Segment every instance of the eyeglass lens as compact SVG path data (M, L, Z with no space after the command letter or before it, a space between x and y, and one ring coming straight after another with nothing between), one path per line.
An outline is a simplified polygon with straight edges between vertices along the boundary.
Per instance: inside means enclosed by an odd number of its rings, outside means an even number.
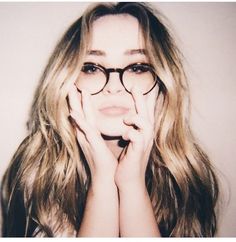
M130 93L134 86L138 86L141 91L145 93L152 89L155 84L155 74L153 73L148 65L140 64L134 64L124 68L122 79L123 83L126 90ZM98 93L104 88L107 83L107 74L103 68L95 64L90 63L88 64L84 64L80 73L77 86L79 90L86 89L92 94Z

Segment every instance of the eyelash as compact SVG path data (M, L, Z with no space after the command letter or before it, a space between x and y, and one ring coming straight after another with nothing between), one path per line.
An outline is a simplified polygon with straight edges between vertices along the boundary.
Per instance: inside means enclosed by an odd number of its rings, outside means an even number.
M138 75L145 73L150 70L149 68L144 65L148 63L136 63L126 66L123 70L123 71L127 71L131 73L134 73ZM101 67L97 66L99 64L91 63L85 63L82 68L82 72L86 75L95 75L99 73L99 72L103 72L103 70L101 70ZM104 68L106 69L105 66Z
M117 68L121 68L121 69L125 68L125 67L133 64L140 63L150 65L152 65L148 62L144 61L139 60L141 61L133 61L129 63L125 63L127 64L120 66L115 67ZM108 69L109 68L115 68L111 66L110 67L104 63L90 60L87 60L83 63L94 63L95 65L99 65L104 67Z

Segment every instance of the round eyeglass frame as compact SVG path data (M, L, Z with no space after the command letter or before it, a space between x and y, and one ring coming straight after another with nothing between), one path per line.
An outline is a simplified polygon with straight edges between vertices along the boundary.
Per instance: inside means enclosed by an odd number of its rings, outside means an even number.
M129 94L131 94L131 93L125 86L123 80L123 73L128 69L133 66L138 65L142 65L149 68L149 70L153 76L154 78L154 83L150 90L142 94L145 95L152 91L158 82L160 85L162 82L158 75L156 74L154 69L152 65L145 63L134 63L129 65L124 68L106 68L103 66L99 64L91 62L86 62L82 65L93 65L99 69L104 73L106 77L106 81L103 87L98 92L92 93L91 94L91 95L95 95L103 91L109 81L110 77L110 73L116 72L119 73L119 78L122 85ZM77 89L80 93L82 91L77 87Z

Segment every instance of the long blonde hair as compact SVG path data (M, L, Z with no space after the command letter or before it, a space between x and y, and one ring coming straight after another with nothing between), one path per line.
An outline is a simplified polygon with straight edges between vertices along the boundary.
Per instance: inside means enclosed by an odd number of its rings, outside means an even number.
M214 236L217 227L216 220L216 203L218 196L218 186L216 177L209 159L196 142L189 126L189 106L188 87L182 63L182 56L175 44L170 32L164 24L162 15L148 4L140 3L124 3L101 3L92 6L68 29L56 47L43 74L35 94L28 124L28 135L21 144L12 159L3 179L2 186L3 236L37 236L38 232L46 236L60 236L65 227L71 231L70 235L79 229L82 220L87 193L90 182L90 172L82 151L77 143L73 128L68 118L69 114L67 99L69 88L77 80L88 45L91 27L94 21L98 18L108 14L129 14L138 19L146 42L146 47L151 63L155 68L160 79L160 93L157 100L155 115L155 128L156 136L146 172L146 184L153 206L157 222L162 236Z

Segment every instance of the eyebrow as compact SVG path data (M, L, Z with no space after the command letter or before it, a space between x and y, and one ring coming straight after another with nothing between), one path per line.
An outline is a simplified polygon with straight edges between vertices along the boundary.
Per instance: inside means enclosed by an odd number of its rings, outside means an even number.
M127 50L123 53L126 55L137 55L135 54L147 55L147 51L144 49L130 49L128 50ZM100 50L90 50L86 53L89 55L98 56L106 56L106 53L104 51Z
M88 52L87 50L87 55L103 56L105 56L106 55L104 51L98 50L89 50Z
M136 54L147 55L147 51L144 49L132 49L125 51L125 55L135 55Z

